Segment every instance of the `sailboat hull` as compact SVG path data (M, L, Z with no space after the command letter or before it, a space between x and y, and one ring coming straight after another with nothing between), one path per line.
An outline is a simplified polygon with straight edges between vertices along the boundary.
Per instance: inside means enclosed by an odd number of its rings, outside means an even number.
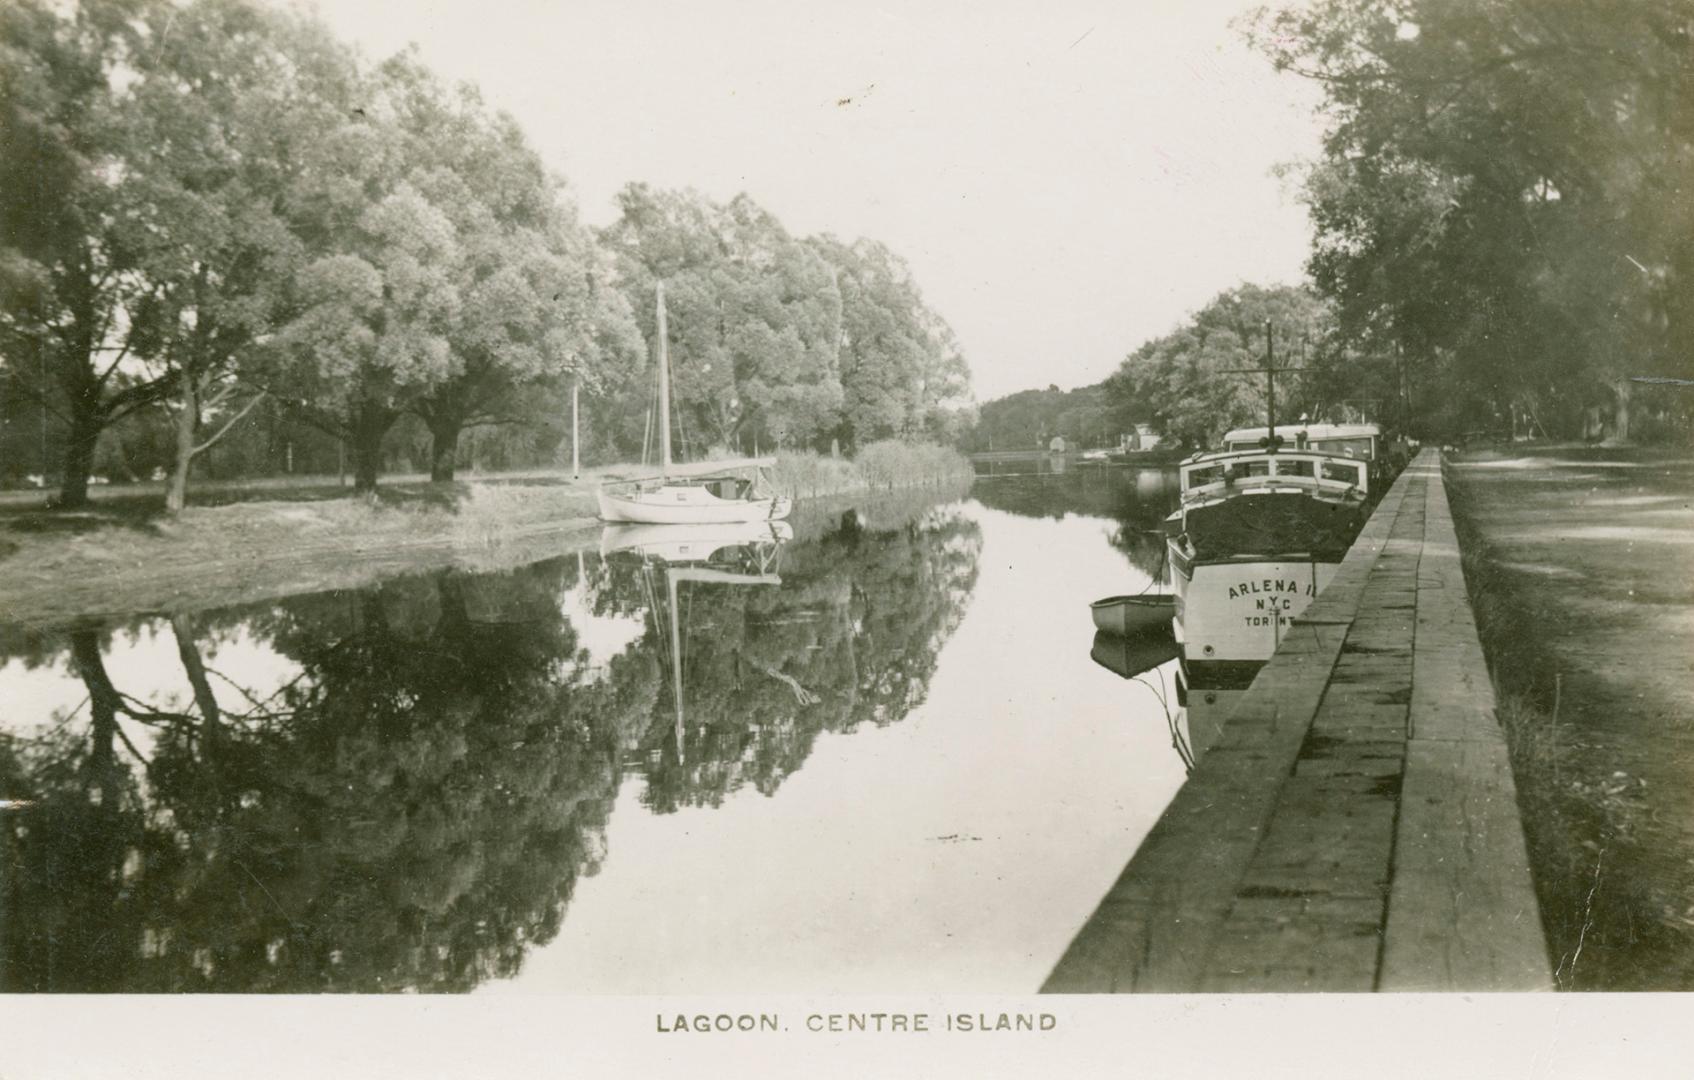
M701 486L663 485L653 489L619 494L602 490L597 493L599 515L603 521L648 524L708 524L753 522L786 518L791 508L791 500L785 496L751 499L723 499Z

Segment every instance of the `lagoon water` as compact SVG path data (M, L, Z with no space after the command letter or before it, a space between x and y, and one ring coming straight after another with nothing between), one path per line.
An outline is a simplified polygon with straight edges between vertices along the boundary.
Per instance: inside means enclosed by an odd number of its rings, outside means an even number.
M1185 777L1169 726L1177 709L1174 662L1128 682L1092 662L1088 600L1143 588L1161 570L1156 526L1175 495L1165 473L1105 469L982 479L961 503L803 507L792 539L726 543L708 563L631 542L486 575L457 570L397 579L365 591L289 597L255 607L42 634L11 626L0 637L0 830L0 989L153 991L480 990L490 993L1033 992Z

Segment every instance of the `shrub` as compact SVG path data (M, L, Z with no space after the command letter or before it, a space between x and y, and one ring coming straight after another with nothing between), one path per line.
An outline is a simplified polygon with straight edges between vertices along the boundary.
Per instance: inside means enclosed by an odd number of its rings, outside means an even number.
M929 444L915 444L892 440L884 440L864 446L851 462L808 451L786 452L779 456L772 474L773 482L780 492L793 496L819 496L861 490L890 490L907 487L928 486L972 477L974 473L969 461L953 449Z

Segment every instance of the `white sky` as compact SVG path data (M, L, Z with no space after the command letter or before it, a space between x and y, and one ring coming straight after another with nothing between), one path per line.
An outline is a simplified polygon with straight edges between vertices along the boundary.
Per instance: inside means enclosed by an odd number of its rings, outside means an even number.
M1243 281L1297 282L1306 252L1307 217L1271 167L1316 154L1315 93L1296 78L1276 76L1228 24L1254 0L1043 0L905 3L726 0L319 0L318 9L339 32L379 57L414 41L435 71L479 84L489 102L514 114L544 157L572 182L585 218L598 225L613 219L612 194L628 180L696 189L717 200L745 191L797 233L877 237L909 260L929 302L952 324L971 364L978 400L1052 382L1067 388L1100 380L1135 346L1172 328L1213 294Z

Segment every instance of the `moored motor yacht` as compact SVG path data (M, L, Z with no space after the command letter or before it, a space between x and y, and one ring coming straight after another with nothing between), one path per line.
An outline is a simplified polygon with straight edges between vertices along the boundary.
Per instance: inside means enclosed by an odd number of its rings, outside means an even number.
M1289 625L1328 583L1367 518L1381 471L1373 468L1382 443L1380 427L1371 424L1295 427L1292 448L1270 428L1239 430L1226 435L1226 450L1194 455L1180 465L1180 505L1165 522L1180 632L1189 660L1268 660ZM1316 447L1310 429L1322 430L1334 449ZM1348 428L1344 435L1323 429Z

